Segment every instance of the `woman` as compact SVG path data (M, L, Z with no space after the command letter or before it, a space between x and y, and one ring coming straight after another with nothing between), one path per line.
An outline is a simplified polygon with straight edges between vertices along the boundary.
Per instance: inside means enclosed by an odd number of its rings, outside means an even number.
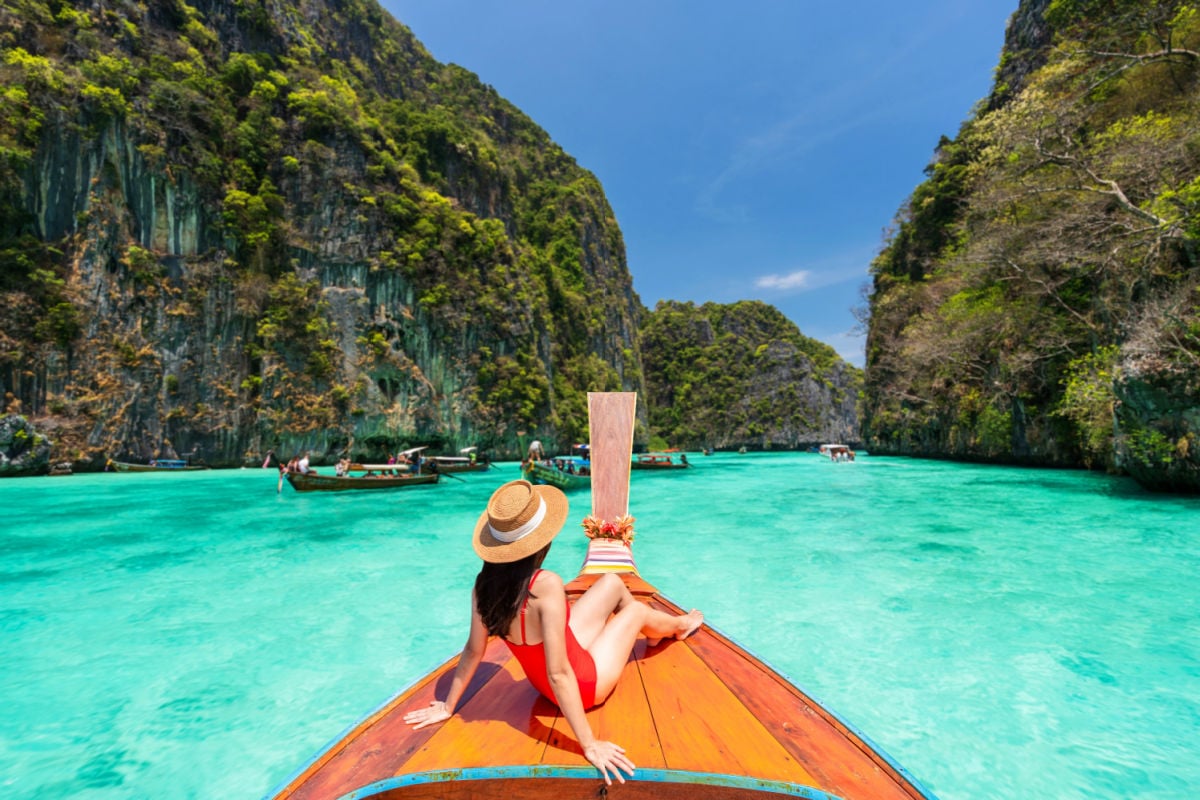
M570 607L561 577L539 567L568 515L568 499L559 489L518 480L507 483L494 492L474 531L474 549L484 562L473 591L470 631L446 698L405 714L405 721L418 729L449 718L479 665L490 634L502 637L534 686L560 708L585 755L611 785L610 773L623 783L622 770L632 776L634 767L619 745L595 739L584 712L604 701L615 687L640 633L655 643L665 637L685 638L702 625L703 615L697 610L678 616L656 610L636 600L616 574L604 574Z

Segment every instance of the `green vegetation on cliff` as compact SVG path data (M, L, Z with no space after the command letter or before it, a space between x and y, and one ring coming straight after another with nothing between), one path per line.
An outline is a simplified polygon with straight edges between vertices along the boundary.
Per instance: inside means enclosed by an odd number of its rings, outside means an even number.
M269 446L332 450L374 442L382 449L406 441L459 441L517 451L523 435L573 439L585 434L587 389L643 388L635 341L638 304L626 266L622 238L599 184L529 119L465 69L438 63L373 0L308 0L279 6L259 0L88 4L49 0L4 0L0 5L0 391L28 413L53 416L68 457L194 449L215 462L234 463Z
M922 183L900 213L888 245L875 262L864 403L864 436L871 451L1101 467L1129 471L1149 486L1200 490L1200 452L1196 447L1200 377L1200 273L1196 262L1200 217L1200 14L1192 3L1143 0L1026 0L1013 24L1051 33L1037 52L1007 53L999 74L1020 76L1019 83L998 83L992 101L965 123L955 139L942 141Z
M661 302L648 315L642 331L643 359L649 388L650 428L672 445L691 448L708 447L794 448L832 440L856 440L856 406L862 373L843 362L831 347L802 335L799 329L775 308L760 302L744 301L728 305Z

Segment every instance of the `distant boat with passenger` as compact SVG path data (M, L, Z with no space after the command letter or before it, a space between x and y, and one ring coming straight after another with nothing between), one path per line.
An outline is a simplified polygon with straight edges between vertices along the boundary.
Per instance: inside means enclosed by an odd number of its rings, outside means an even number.
M591 488L591 475L590 448L588 444L577 444L572 447L572 455L538 459L530 457L521 463L522 476L531 483L551 485L565 491Z
M636 470L659 471L669 471L685 469L691 466L685 453L674 451L665 451L636 454L631 463L631 469Z
M477 453L477 447L469 447L460 450L461 456L426 456L423 462L436 464L436 470L442 474L469 472L484 472L491 468L490 459Z
M289 484L298 492L321 491L377 490L399 489L422 485L436 484L440 477L437 472L421 473L412 472L409 465L395 464L370 464L350 463L338 474L321 474L311 469L306 472L288 471L284 474Z
M818 452L823 456L828 458L833 462L850 462L855 460L855 453L849 446L842 444L822 444Z

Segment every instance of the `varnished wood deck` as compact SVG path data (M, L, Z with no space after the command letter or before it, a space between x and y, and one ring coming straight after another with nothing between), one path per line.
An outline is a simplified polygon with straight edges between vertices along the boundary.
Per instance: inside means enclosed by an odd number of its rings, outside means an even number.
M763 797L763 792L804 796L846 798L923 798L921 791L828 712L722 635L705 626L686 641L668 640L650 649L640 640L616 689L604 705L587 713L596 736L620 743L639 770L630 783L607 790L615 797ZM353 797L400 798L497 796L595 797L602 781L586 760L558 709L533 689L502 641L494 638L456 716L435 727L414 731L401 720L405 712L446 694L456 658L386 705L304 771L276 796L278 800L334 800L358 790ZM678 614L680 609L655 594L642 599ZM627 577L636 589L653 589L632 575Z

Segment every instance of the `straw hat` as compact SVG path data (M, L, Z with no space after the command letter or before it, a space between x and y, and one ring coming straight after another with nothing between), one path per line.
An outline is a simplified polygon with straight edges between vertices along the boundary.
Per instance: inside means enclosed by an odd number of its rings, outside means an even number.
M474 534L474 550L484 561L494 563L507 563L519 560L538 551L555 537L564 523L568 513L568 500L561 490L551 486L532 484L524 480L514 480L501 486L492 494L485 511L478 520Z

